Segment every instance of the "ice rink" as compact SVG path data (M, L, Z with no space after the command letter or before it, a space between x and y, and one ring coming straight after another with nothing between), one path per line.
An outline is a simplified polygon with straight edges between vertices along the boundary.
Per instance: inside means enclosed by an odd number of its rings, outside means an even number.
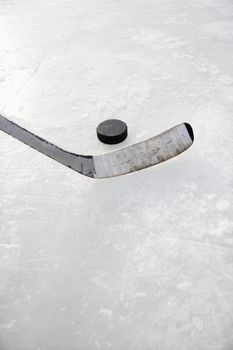
M193 127L196 141L187 152L167 162L142 171L116 178L101 180L88 179L57 163L0 131L0 350L233 350L233 60L233 0L0 0L0 112L15 122L59 146L78 154L100 154L147 139L181 122L189 122ZM101 144L96 137L96 126L107 118L120 118L128 124L129 136L123 143L115 146Z

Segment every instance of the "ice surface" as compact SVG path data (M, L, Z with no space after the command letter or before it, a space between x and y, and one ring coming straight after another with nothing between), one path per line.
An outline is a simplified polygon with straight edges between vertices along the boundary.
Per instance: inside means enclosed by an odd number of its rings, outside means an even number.
M177 158L158 166L123 177L99 181L85 178L38 153L4 134L0 133L0 350L90 350L94 349L137 350L233 350L233 164L232 160L233 138L233 4L231 0L68 0L15 1L5 0L0 2L0 110L13 120L66 149L83 154L97 154L117 148L100 144L95 136L95 127L106 118L120 118L127 122L130 136L122 145L129 145L152 136L183 121L191 122L197 139L191 149Z

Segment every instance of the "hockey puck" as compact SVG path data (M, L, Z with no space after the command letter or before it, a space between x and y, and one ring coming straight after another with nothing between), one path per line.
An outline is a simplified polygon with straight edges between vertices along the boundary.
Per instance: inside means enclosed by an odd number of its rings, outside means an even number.
M123 121L116 119L108 119L110 120L106 120L99 124L96 130L97 132L97 136L100 141L106 144L117 144L125 140L128 134L127 129L127 125Z

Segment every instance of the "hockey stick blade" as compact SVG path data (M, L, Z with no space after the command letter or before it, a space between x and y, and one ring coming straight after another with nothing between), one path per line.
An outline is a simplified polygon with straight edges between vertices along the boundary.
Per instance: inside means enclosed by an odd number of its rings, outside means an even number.
M108 153L101 155L88 156L75 154L64 150L25 129L1 115L0 116L0 130L12 136L18 140L64 165L83 175L94 178L105 178L123 175L143 169L158 164L174 157L188 149L192 144L194 140L193 130L190 124L186 123L182 123L160 134L146 140L124 148Z

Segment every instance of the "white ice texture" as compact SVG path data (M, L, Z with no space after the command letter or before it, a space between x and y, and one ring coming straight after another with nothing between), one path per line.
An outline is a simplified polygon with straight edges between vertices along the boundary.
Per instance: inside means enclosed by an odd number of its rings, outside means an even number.
M99 154L149 138L183 121L190 122L195 132L195 143L187 152L165 163L131 175L100 181L85 178L0 132L0 350L233 350L233 344L233 112L233 0L18 0L2 0L0 4L0 111L17 123L68 150L83 154ZM122 145L110 146L101 144L96 137L95 127L106 118L120 118L128 124L129 137Z

